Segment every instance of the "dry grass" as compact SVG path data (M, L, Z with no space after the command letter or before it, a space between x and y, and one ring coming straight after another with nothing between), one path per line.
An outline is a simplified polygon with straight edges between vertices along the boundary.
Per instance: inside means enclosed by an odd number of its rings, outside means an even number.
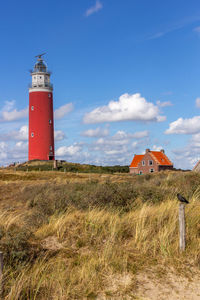
M137 274L151 268L161 277L165 276L167 268L171 267L182 275L193 276L193 270L198 270L200 266L200 223L199 204L200 190L198 186L200 182L199 175L190 173L167 173L149 177L131 177L127 175L110 175L109 180L98 175L95 182L80 179L81 184L69 182L71 177L57 175L56 179L50 174L39 174L40 179L48 176L48 182L32 182L28 176L33 174L19 174L27 180L2 180L0 184L1 192L5 188L7 192L7 198L1 198L2 211L0 215L1 243L1 249L8 252L5 263L4 290L5 299L132 299L137 299ZM186 208L187 232L187 248L184 254L179 254L178 239L178 204L175 200L176 191L180 191L184 181L187 188L183 193L188 195L190 203ZM20 186L15 196L11 188L12 184ZM4 207L7 200L13 206L9 209ZM103 191L100 200L104 205L98 202L99 191ZM130 198L127 202L123 202L125 198ZM116 198L116 193L123 194ZM97 199L92 202L94 195ZM122 203L127 206L123 209Z

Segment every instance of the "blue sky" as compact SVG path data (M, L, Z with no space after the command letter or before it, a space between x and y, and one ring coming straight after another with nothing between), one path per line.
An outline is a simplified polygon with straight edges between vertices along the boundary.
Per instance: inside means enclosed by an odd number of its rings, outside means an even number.
M70 1L66 0L50 1L19 1L9 0L1 3L0 18L1 55L0 90L0 166L15 161L26 161L28 156L27 139L27 127L28 85L31 80L29 72L35 62L35 55L42 52L47 52L45 59L52 74L51 80L54 85L54 95L56 150L57 157L75 162L109 165L122 164L130 164L132 158L135 153L140 154L147 148L158 150L162 147L177 168L192 168L200 156L200 5L199 1L192 0L188 1L128 0L84 0Z

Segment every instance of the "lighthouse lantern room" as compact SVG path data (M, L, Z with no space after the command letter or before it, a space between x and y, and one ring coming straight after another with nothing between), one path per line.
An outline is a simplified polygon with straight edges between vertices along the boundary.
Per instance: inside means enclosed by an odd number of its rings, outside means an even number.
M47 66L42 57L45 54L37 55L37 61L34 66L33 70L31 70L32 82L29 89L29 160L39 159L40 160L54 160L54 132L53 109L53 87L50 81L50 77L51 73L48 71Z

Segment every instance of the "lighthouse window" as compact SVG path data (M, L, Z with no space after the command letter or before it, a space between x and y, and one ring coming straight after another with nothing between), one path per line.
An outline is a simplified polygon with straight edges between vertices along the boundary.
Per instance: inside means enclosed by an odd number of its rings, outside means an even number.
M51 94L48 94L48 97L51 98Z
M32 131L31 136L32 137L34 137L34 133Z
M49 124L52 124L52 120L49 120Z
M52 150L52 146L50 146L50 150Z
M31 106L31 110L34 111L34 106Z

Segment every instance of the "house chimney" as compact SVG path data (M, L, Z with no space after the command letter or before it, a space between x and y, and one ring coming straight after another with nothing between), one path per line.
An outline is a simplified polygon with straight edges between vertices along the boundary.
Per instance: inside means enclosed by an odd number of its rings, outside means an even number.
M164 149L161 149L160 152L165 153Z
M145 153L151 152L150 151L150 149L146 149Z

